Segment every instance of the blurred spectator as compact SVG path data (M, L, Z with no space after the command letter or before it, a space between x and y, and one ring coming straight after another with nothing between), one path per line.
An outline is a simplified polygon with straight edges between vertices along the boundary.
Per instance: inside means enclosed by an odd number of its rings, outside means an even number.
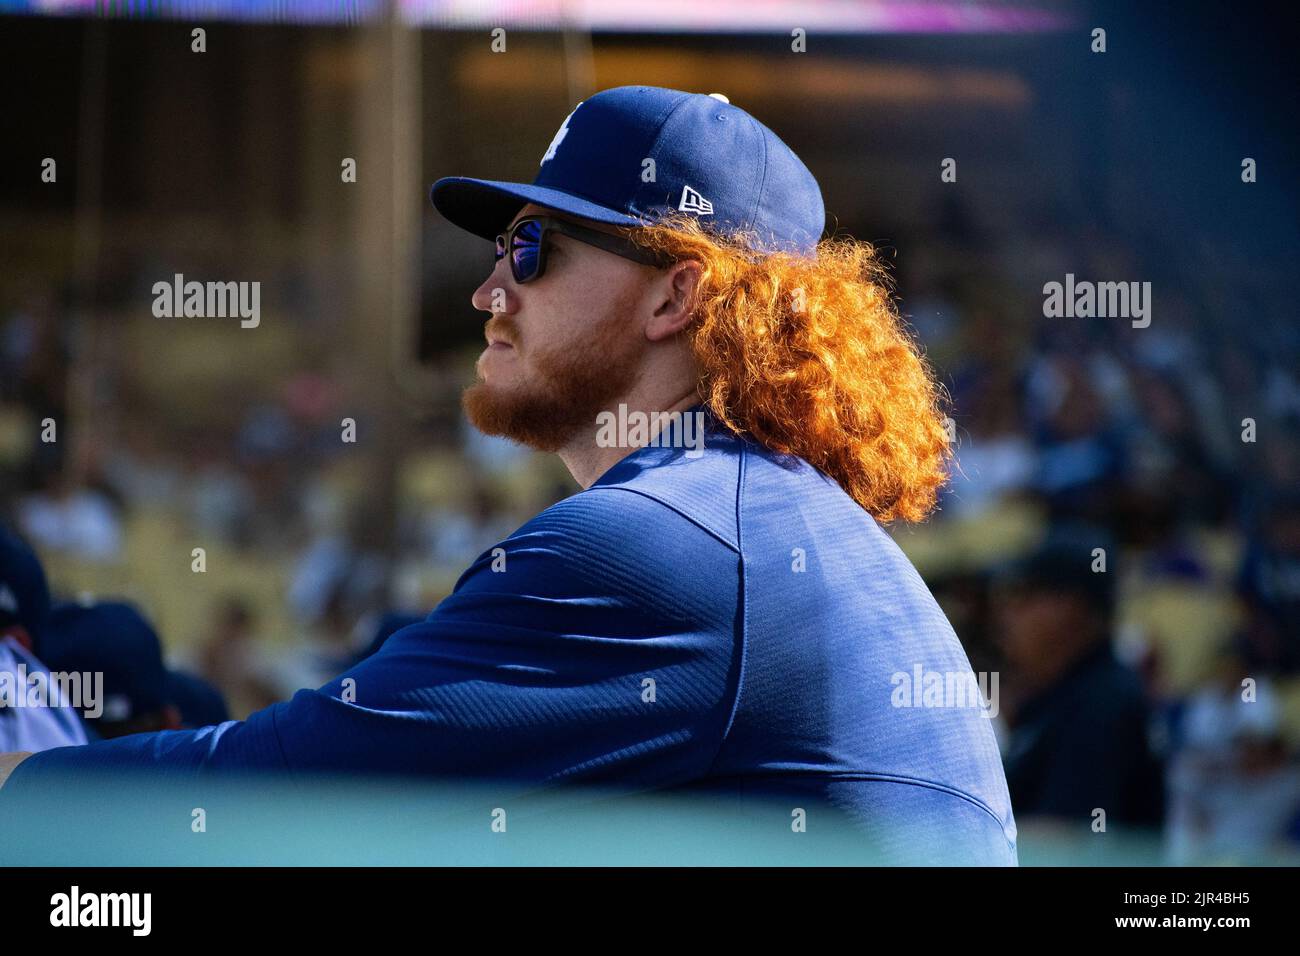
M49 673L36 654L45 652L45 638L49 627L50 597L44 571L34 551L15 534L0 526L0 690L0 753L21 751L36 752L55 747L87 743L87 738L78 714L68 706L71 702L60 699L57 688L49 684ZM29 677L44 674L48 698L29 701Z
M202 452L199 457L190 484L190 516L196 531L202 536L210 536L216 540L240 546L248 544L256 518L254 492L249 479L235 467L219 460L213 452Z
M182 482L181 463L164 448L159 436L139 421L128 422L120 436L105 449L105 477L114 487L118 488L128 503L148 502L155 506L168 506L175 502Z
M485 482L472 489L470 508L432 508L425 514L420 527L422 542L429 561L450 567L463 568L483 552L509 535L515 526L510 517L500 509L498 500Z
M1126 464L1122 439L1108 413L1090 369L1078 359L1059 356L1042 359L1030 373L1026 399L1031 421L1038 420L1034 436L1039 452L1034 487L1045 497L1052 518L1059 521L1078 520L1103 525Z
M201 678L188 672L172 669L166 673L166 697L179 711L181 729L195 728L219 724L231 718L221 691Z
M1181 746L1170 767L1170 824L1167 839L1173 864L1251 862L1280 843L1300 808L1300 765L1288 757L1279 728L1279 704L1269 680L1250 678L1240 659L1224 654L1215 681L1195 692L1182 710L1176 731Z
M86 718L99 737L109 739L135 733L181 728L180 712L167 695L167 676L160 639L148 621L131 605L118 602L100 602L91 604L67 603L56 606L51 612L49 654L52 669L103 674L102 714Z
M1147 370L1139 374L1136 400L1142 412L1130 438L1132 469L1129 480L1136 490L1160 497L1177 506L1176 519L1181 522L1194 521L1217 523L1228 510L1230 489L1200 432L1203 422L1180 385L1172 378ZM1169 488L1178 488L1177 496L1168 495Z
M122 548L122 531L118 515L110 499L100 491L82 487L75 487L64 474L51 475L45 489L22 499L17 508L18 522L37 547L54 552L66 552L91 561L111 561L119 559Z
M351 594L347 583L337 581L328 591L324 606L318 614L272 663L268 676L281 699L289 699L298 689L316 688L335 678L352 664L372 639L372 632L357 630L358 615L351 608Z
M56 303L57 295L48 289L34 288L24 295L21 307L11 312L0 330L0 400L16 401L26 408L31 422L30 456L27 462L27 477L34 487L64 466L66 443L40 441L40 422L47 417L59 422L67 422L67 386L70 352L66 338L68 333L65 313Z
M1030 555L1000 570L995 584L1000 608L997 636L1010 670L1002 685L1002 712L1010 729L1005 745L1004 764L1017 820L1057 816L1088 826L1097 807L1105 811L1108 824L1159 825L1164 808L1160 768L1148 745L1148 705L1139 676L1116 659L1109 642L1113 607L1112 571L1094 572L1092 548L1108 544L1101 536L1078 533L1056 536Z
M201 675L221 689L230 701L236 715L243 716L283 699L279 688L273 678L274 663L259 646L255 638L253 613L249 605L237 596L229 595L220 601L211 617L211 630L200 646L197 664Z
M1008 381L990 380L982 385L980 391L972 396L971 415L967 426L969 434L959 439L953 478L944 495L943 506L955 518L966 519L978 517L994 507L1003 500L1020 494L1028 488L1037 470L1036 453L1020 422L1014 393Z
M1300 672L1300 491L1290 490L1278 495L1265 509L1259 536L1248 546L1238 577L1238 592L1246 608L1244 625L1237 636L1237 646L1246 666L1255 670L1265 670L1288 674Z

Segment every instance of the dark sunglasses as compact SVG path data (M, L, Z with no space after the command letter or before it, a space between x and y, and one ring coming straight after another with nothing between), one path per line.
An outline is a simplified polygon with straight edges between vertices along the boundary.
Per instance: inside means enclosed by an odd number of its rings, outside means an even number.
M548 233L557 233L630 260L649 265L662 266L667 264L662 256L638 246L630 239L587 228L567 221L545 216L529 216L516 221L506 233L496 236L496 262L509 253L511 270L514 280L521 284L533 281L541 277L545 272Z

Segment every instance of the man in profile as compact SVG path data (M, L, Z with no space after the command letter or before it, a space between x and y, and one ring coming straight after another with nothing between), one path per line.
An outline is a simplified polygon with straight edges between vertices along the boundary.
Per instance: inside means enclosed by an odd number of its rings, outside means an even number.
M377 653L323 687L214 728L141 736L32 756L18 765L7 786L23 790L61 769L139 767L173 775L248 769L442 775L544 784L598 783L632 791L692 789L782 801L770 824L789 832L791 807L805 808L810 820L848 817L888 861L1015 864L1016 829L993 732L979 704L896 707L893 676L924 671L965 682L973 676L962 646L922 580L880 525L922 519L933 509L949 452L937 388L917 348L903 330L872 247L846 239L820 240L826 220L819 185L804 164L772 131L722 97L649 87L620 87L591 96L563 120L531 185L452 177L434 184L433 205L453 222L496 245L496 264L472 298L488 318L477 382L463 396L467 416L479 429L558 454L583 490L547 509L476 560L429 617L392 635Z

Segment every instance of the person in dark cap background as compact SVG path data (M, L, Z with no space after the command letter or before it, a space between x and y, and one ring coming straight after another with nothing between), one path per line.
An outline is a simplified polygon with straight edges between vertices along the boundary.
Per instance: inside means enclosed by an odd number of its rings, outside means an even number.
M1004 747L1004 767L1017 818L1052 817L1091 825L1095 809L1105 810L1107 822L1144 826L1157 826L1163 818L1163 771L1149 744L1150 708L1140 675L1117 659L1111 646L1115 569L1096 570L1095 548L1102 548L1107 556L1116 554L1103 533L1074 529L1054 533L1034 552L1001 568L994 575L997 641L1008 666L1001 704L1010 731Z
M195 675L181 670L168 670L165 677L165 691L167 700L177 709L182 729L192 729L221 723L230 719L229 711L224 697L214 685Z
M19 536L0 526L0 674L16 690L25 683L18 675L49 674L40 658L49 621L50 597L44 571L36 554ZM65 701L50 700L51 706L11 706L0 696L0 751L23 751L36 752L57 747L87 743L87 737L79 716Z
M100 738L111 739L135 733L182 728L181 712L168 695L168 673L164 663L161 643L155 630L137 609L127 603L107 601L89 604L71 602L55 606L50 614L51 639L47 653L53 669L103 673L103 703L100 717L86 719Z

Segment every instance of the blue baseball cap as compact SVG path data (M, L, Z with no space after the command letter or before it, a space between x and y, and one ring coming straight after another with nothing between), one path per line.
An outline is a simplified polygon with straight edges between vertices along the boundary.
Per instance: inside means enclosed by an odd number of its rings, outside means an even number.
M767 127L719 94L696 94L651 86L626 86L604 90L583 101L567 116L541 158L540 169L532 184L454 177L440 178L431 188L432 204L452 223L491 242L529 202L596 222L627 227L652 224L670 212L692 213L718 237L749 233L753 247L760 252L787 251L812 257L825 227L825 212L819 184L797 155Z
M107 723L115 723L158 712L170 702L167 691L167 675L160 639L152 626L136 608L127 603L105 601L89 604L69 602L56 605L51 612L45 662L52 671L98 672L103 674L103 714L99 719Z
M22 538L4 527L0 527L0 629L15 625L22 625L35 646L31 649L38 653L50 610L50 597L46 576L36 553Z
M1109 554L1115 553L1115 544L1108 531L1088 525L1073 523L1051 528L1042 541L1026 554L1003 562L992 569L992 581L999 590L1040 592L1078 595L1088 600L1093 608L1107 615L1113 612L1116 600L1115 573L1094 570L1094 549L1099 548Z

